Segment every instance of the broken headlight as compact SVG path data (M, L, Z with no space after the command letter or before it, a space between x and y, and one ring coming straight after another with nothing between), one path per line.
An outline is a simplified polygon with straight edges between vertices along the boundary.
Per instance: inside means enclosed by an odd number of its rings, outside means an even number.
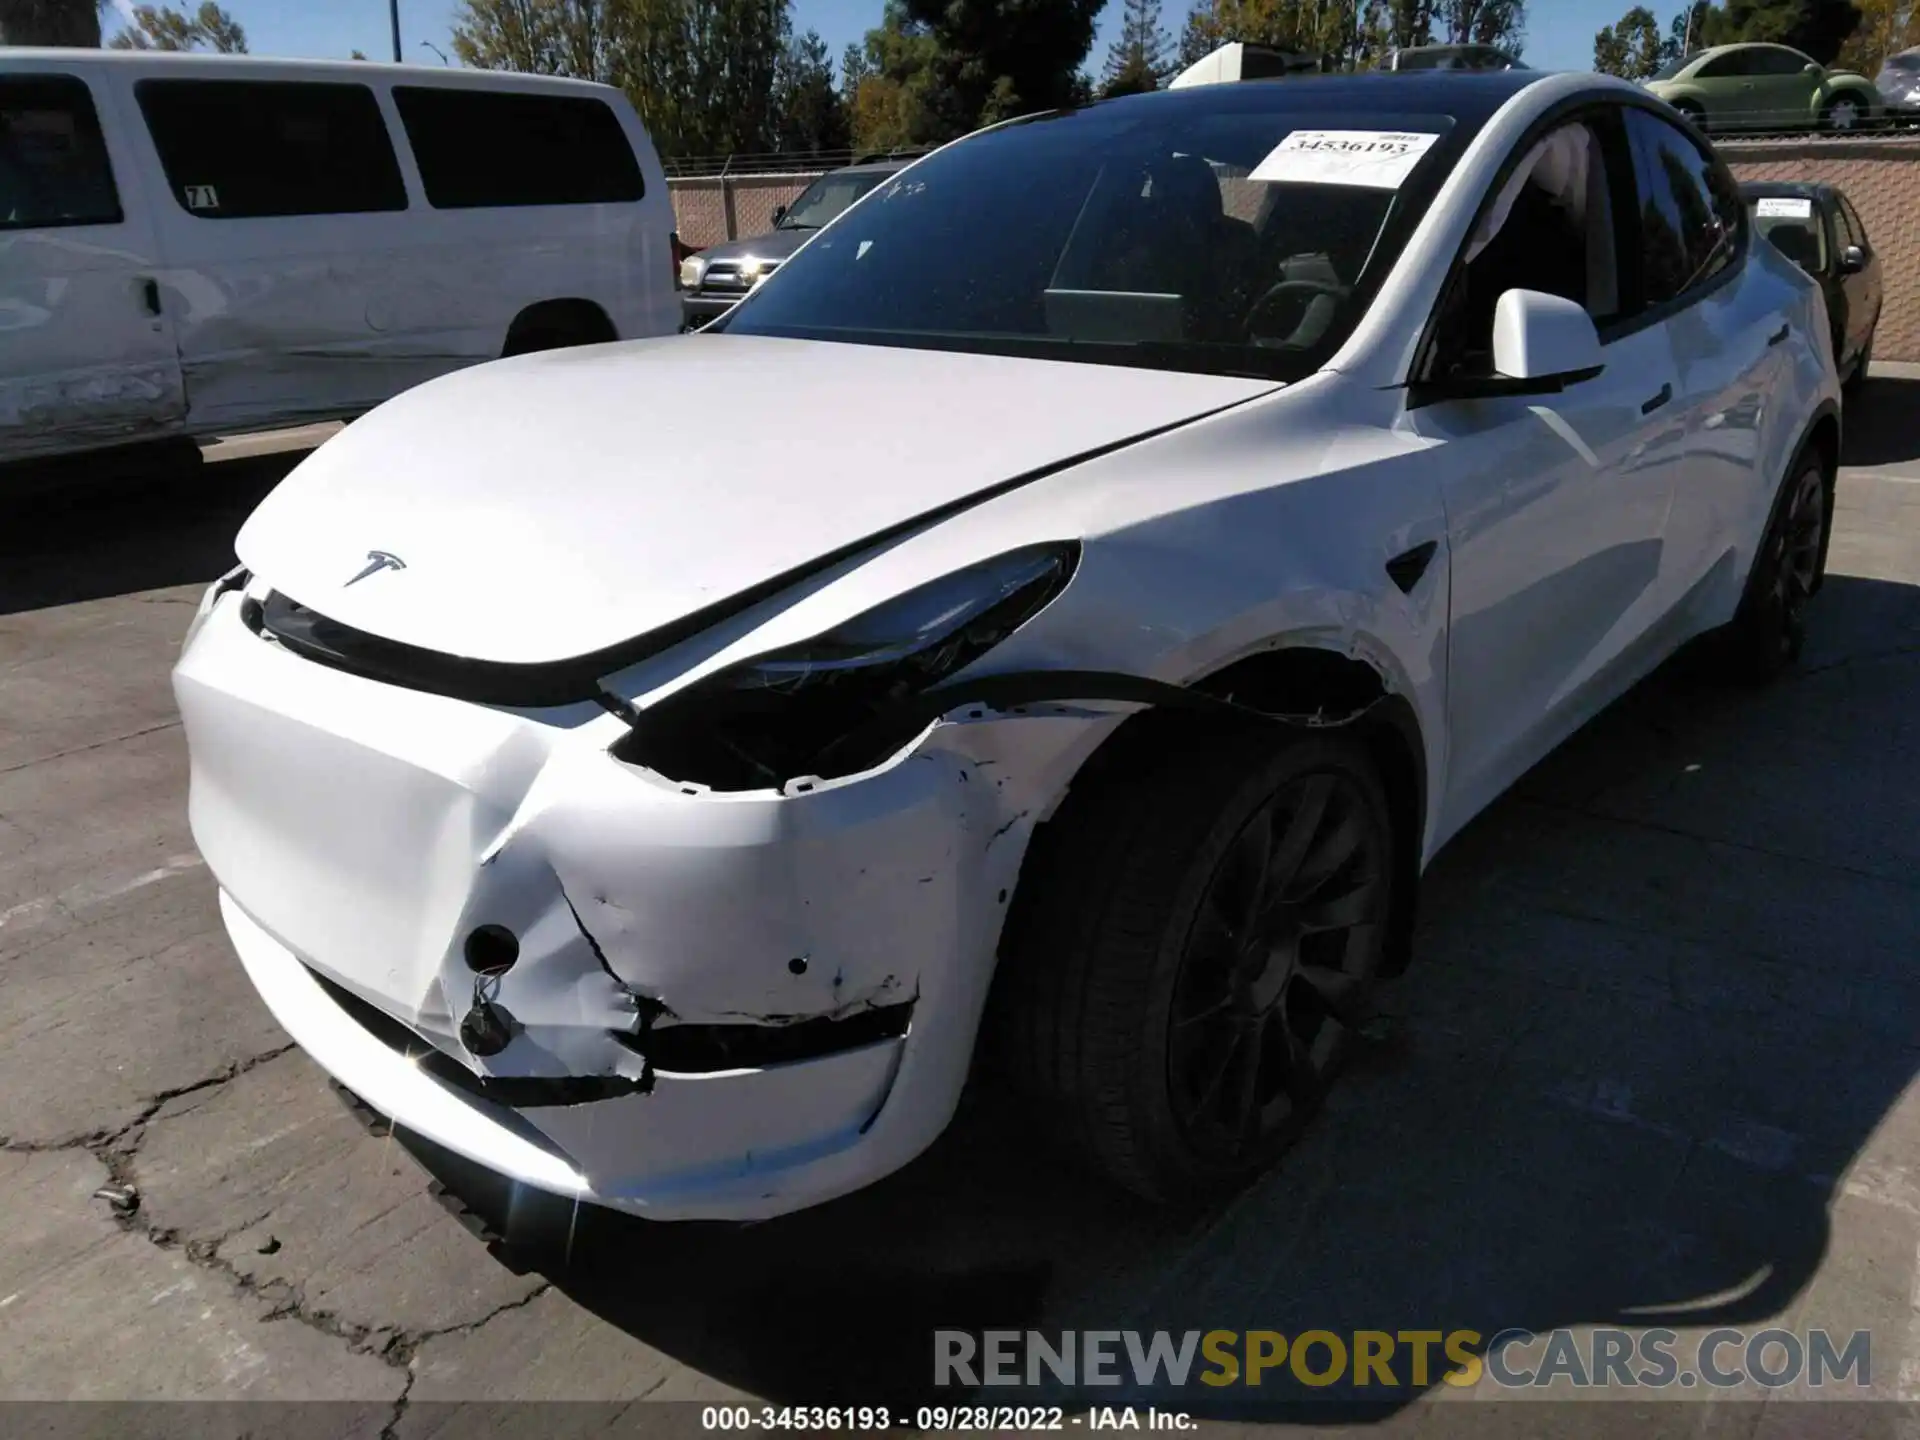
M181 643L181 653L184 654L221 599L227 594L237 590L243 590L252 578L244 566L237 566L209 585L203 593Z
M724 790L778 788L793 778L822 774L818 764L828 749L858 731L862 741L855 752L840 746L832 757L835 774L855 773L879 763L912 738L922 721L905 719L906 734L887 730L888 711L968 665L1005 639L1059 594L1073 573L1079 547L1062 543L1017 550L918 587L801 644L738 664L696 683L639 713L630 732L612 749L615 756L672 778Z

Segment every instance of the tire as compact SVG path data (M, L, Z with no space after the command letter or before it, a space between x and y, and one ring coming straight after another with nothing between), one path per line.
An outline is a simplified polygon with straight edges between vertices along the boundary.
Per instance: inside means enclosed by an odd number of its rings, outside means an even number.
M1169 727L1141 765L1090 783L1036 837L1008 926L993 1021L1009 1075L1035 1115L1064 1145L1112 1181L1155 1203L1205 1203L1236 1190L1271 1165L1306 1128L1366 1013L1396 916L1396 817L1370 751L1353 736L1308 733L1276 745L1273 734ZM1293 872L1296 899L1272 905L1272 944L1242 945L1224 915L1249 913L1261 903L1255 876L1264 836L1276 876L1289 849L1304 837L1304 860ZM1302 936L1302 927L1317 920L1329 928ZM1219 1116L1202 1103L1210 1083ZM1310 1062L1285 1069L1290 1054Z
M1852 133L1865 127L1869 117L1866 105L1855 96L1843 95L1831 100L1822 111L1822 122L1825 129L1840 133Z
M1674 103L1674 109L1703 133L1708 129L1708 119L1704 108L1695 101L1681 100Z
M1798 661L1805 643L1805 604L1820 587L1824 571L1832 493L1824 457L1813 449L1799 455L1775 502L1738 609L1723 636L1730 678L1742 683L1763 684L1774 679Z

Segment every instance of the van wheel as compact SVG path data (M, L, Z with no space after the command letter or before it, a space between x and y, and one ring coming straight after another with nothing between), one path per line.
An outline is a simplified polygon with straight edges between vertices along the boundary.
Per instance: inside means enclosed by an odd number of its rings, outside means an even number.
M1395 903L1396 818L1371 753L1350 735L1309 735L1276 745L1271 734L1182 732L1143 773L1132 769L1067 802L1034 842L1010 924L995 1022L1012 1078L1061 1139L1117 1183L1156 1203L1208 1201L1232 1192L1270 1166L1303 1131L1337 1072L1387 957Z
M581 345L611 342L618 338L613 324L598 306L583 300L543 302L523 310L511 324L503 346L502 358Z

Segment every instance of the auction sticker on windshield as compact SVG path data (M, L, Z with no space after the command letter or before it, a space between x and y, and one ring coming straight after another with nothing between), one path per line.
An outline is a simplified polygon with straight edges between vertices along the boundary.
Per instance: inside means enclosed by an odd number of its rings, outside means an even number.
M1291 133L1255 167L1248 178L1257 181L1301 182L1395 189L1400 187L1438 136L1432 133L1349 130L1297 130Z
M1813 211L1811 199L1770 197L1758 199L1756 212L1757 218L1811 218Z

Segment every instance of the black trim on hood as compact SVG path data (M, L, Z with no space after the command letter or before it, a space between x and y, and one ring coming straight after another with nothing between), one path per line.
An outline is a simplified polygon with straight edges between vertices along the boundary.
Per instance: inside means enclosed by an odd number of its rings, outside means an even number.
M241 613L247 626L309 660L383 683L486 705L519 708L555 707L602 699L601 679L659 654L837 564L1062 471L1250 403L1284 387L1277 383L1270 389L1054 461L882 529L632 639L589 654L537 664L491 661L437 652L348 627L275 590L262 603L249 598Z

